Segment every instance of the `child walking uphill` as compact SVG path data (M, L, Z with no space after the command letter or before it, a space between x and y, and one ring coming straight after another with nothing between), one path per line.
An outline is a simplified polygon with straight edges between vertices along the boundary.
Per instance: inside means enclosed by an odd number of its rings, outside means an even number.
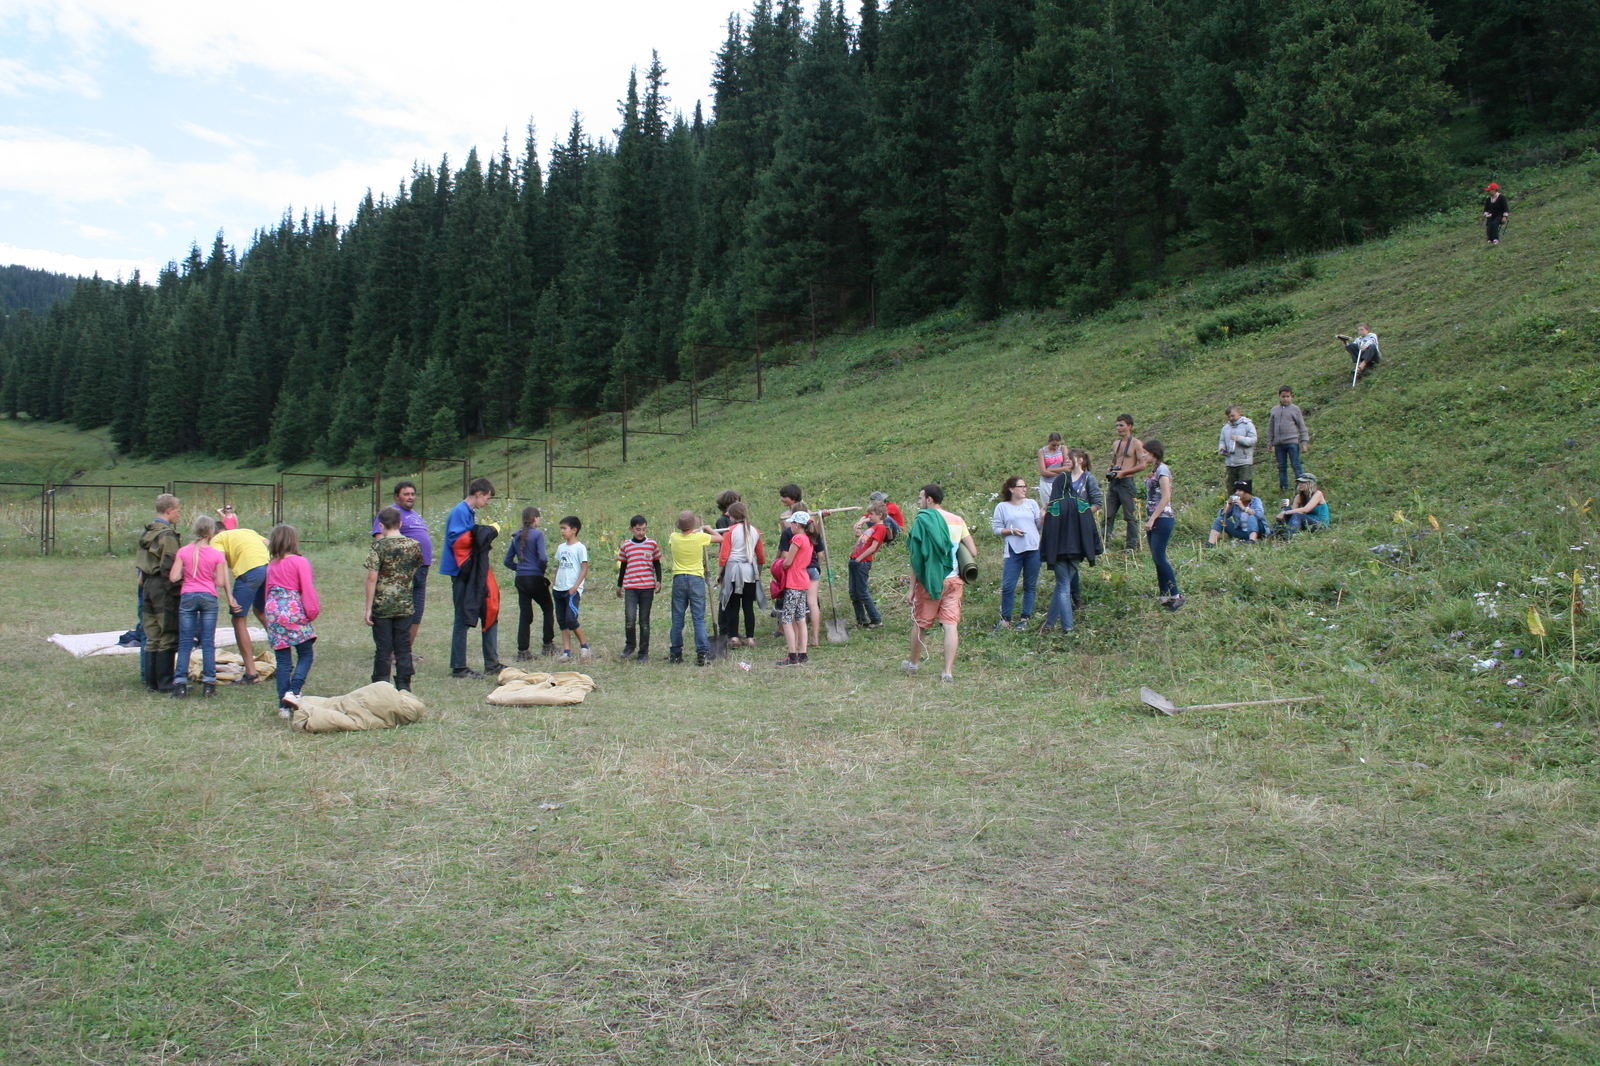
M592 652L583 634L579 619L580 600L589 567L587 547L576 539L583 525L578 516L568 516L561 519L558 528L563 541L556 548L557 571L552 586L552 594L563 646L558 662L571 663L573 658L571 644L574 635L578 640L580 657L584 662L592 659Z
M522 528L511 539L502 563L515 571L514 584L518 595L519 613L517 633L517 661L529 661L533 658L530 648L533 604L537 604L542 614L543 655L554 655L554 637L555 633L550 582L546 576L548 559L544 533L538 527L542 512L536 507L524 507L522 514Z
M630 521L630 538L619 547L617 595L624 599L625 645L620 656L622 660L648 661L650 634L650 619L654 597L662 587L662 554L656 542L647 536L647 518L636 514Z
M316 637L312 623L321 611L310 564L298 551L298 533L294 526L280 523L270 531L268 543L270 559L266 582L266 629L276 657L276 679L280 701L279 718L288 718L299 704L302 691L314 658L313 647Z
M225 597L232 608L238 607L229 588L229 579L224 554L210 545L216 526L210 517L201 515L195 519L192 528L195 539L190 546L178 550L169 574L169 582L180 587L178 614L178 648L172 694L176 698L186 698L189 664L193 644L197 638L203 655L202 697L213 697L216 693L215 654L214 640L220 598Z
M379 513L382 535L372 542L364 567L368 571L365 593L365 623L372 628L375 648L372 682L389 681L391 657L394 663L395 688L410 692L414 668L412 655L411 620L414 608L412 590L415 572L423 564L420 544L401 532L402 513L398 507L388 506Z
M687 509L679 514L676 528L669 538L668 552L672 561L673 573L669 662L682 663L684 617L687 610L692 617L696 650L696 666L707 665L711 651L706 624L707 589L704 573L704 548L711 543L721 543L725 536L711 527L699 525L696 515Z

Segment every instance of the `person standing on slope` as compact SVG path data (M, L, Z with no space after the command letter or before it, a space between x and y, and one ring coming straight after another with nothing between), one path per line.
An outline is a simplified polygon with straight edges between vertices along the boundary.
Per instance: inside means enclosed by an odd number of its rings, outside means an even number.
M1486 228L1486 240L1489 245L1498 245L1502 226L1509 220L1509 203L1497 183L1490 183L1485 190L1488 194L1483 210Z

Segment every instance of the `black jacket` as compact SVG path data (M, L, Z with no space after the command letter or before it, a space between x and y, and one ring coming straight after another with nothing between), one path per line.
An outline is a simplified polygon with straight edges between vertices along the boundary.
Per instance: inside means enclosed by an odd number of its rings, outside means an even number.
M491 545L499 533L492 525L478 524L473 528L471 554L462 562L457 577L467 586L462 601L462 614L464 624L470 627L478 626L487 609L488 585L492 579L492 557L490 553Z
M1073 492L1070 478L1063 474L1050 480L1050 503L1046 509L1041 536L1041 562L1049 564L1071 560L1093 564L1100 551L1098 524L1095 514L1086 506L1081 511L1078 505L1080 497Z

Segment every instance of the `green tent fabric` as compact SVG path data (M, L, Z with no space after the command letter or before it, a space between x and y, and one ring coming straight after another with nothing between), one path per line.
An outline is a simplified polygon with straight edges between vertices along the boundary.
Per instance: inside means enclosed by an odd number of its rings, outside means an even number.
M920 584L932 596L939 597L945 580L953 571L953 558L954 546L948 524L935 508L929 507L918 511L907 536L908 547L913 573Z

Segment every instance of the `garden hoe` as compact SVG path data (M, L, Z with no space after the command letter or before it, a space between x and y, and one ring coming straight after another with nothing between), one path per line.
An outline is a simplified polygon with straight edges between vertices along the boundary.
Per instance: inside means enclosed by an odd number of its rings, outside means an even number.
M1179 707L1175 706L1171 700L1146 686L1141 686L1140 693L1141 702L1165 715L1171 716L1186 710L1205 709L1220 709L1262 705L1295 703L1319 701L1322 696L1297 697Z
M826 633L828 641L835 644L848 642L848 636L846 624L838 618L835 592L831 568L831 550L825 554L824 563L827 575L830 600L831 618L825 622ZM819 528L823 530L823 540L826 545L825 520L819 510L818 517Z

